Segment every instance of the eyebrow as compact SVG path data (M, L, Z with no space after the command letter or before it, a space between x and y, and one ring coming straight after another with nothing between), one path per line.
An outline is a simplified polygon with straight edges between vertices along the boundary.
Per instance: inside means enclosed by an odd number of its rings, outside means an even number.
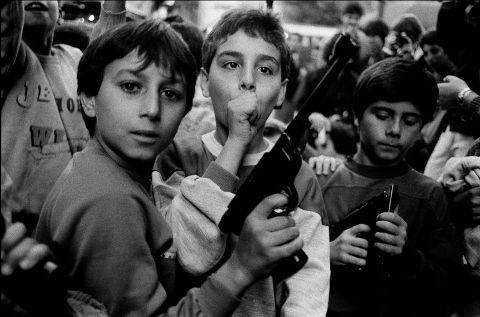
M374 111L385 111L391 114L395 112L394 110L386 107L378 106L376 106L371 109ZM421 114L414 112L406 112L402 114L405 116L412 116L420 118L422 117Z
M217 57L217 59L226 56L230 56L238 58L242 58L242 54L240 52L236 51L227 50L220 53ZM258 57L259 60L264 61L270 61L276 64L277 65L279 65L279 63L276 58L270 55L264 54L259 54Z
M144 79L148 76L143 75L142 73L143 69L122 69L117 72L113 78L116 78L126 73L140 78ZM175 76L165 76L166 80L165 79L164 84L184 84L184 81L181 76L179 76L175 74L172 74Z

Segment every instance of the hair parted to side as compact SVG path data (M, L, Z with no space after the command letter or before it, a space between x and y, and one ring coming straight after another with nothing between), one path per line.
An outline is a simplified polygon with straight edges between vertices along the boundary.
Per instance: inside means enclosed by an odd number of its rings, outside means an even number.
M410 102L421 112L423 124L430 121L432 117L436 107L438 95L438 88L433 76L416 63L416 62L397 57L391 57L378 62L365 70L360 76L354 91L353 110L356 118L361 119L364 112L368 106L377 101L396 102Z
M132 21L117 26L107 31L91 42L85 50L79 64L77 73L78 87L78 94L83 93L90 97L96 96L102 83L105 69L110 63L123 57L136 50L138 55L143 60L139 70L145 69L152 63L170 72L172 77L179 74L185 79L187 100L185 114L190 110L195 90L196 79L198 74L195 59L181 36L166 23L156 19L141 21Z
M254 37L260 37L267 42L273 45L280 51L281 61L281 74L282 80L288 78L291 57L289 48L286 42L286 38L284 30L278 18L272 13L255 9L234 9L223 15L208 35L204 42L202 50L202 66L208 72L218 47L226 41L227 37L235 33L240 30L244 31L248 35Z

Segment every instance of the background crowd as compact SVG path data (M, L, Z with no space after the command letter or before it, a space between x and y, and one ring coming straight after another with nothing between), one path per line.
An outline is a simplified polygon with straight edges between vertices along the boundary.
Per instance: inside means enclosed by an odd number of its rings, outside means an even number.
M276 2L267 1L262 9L230 10L208 29L202 29L179 12L173 1L154 1L147 14L126 1L71 3L64 1L4 1L1 5L1 105L2 311L13 316L154 316L164 314L171 316L479 316L480 308L480 3L475 0L440 1L436 25L426 29L415 13L404 13L391 22L366 14L367 6L361 1L347 1L341 6L340 23L333 34L306 53L302 34L285 31L275 12ZM300 168L294 182L298 202L290 215L270 218L270 212L286 204L285 195L269 195L251 212L239 234L223 232L217 227L231 199L263 156L269 150L306 102L318 105L311 115ZM398 188L399 204L392 212L380 212L372 224L361 223L334 234L351 211L392 184ZM330 68L338 40L347 34L358 47L350 60L326 90L312 98L311 93ZM274 268L301 249L309 256L302 269L279 281Z

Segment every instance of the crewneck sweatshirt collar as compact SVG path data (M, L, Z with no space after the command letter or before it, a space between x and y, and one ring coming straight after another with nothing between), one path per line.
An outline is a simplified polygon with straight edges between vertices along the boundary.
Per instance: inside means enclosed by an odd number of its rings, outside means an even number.
M214 136L215 130L205 134L201 136L202 141L210 153L217 157L223 149L223 145L218 142ZM268 152L272 149L274 144L270 140L266 139L265 140L267 143L267 150L256 153L250 153L245 155L242 162L242 166L255 166L260 160L264 153Z
M366 177L379 179L386 178L391 178L400 176L406 173L411 170L411 167L404 161L397 165L393 166L369 166L360 164L355 161L350 157L345 161L345 166L349 169L356 173Z

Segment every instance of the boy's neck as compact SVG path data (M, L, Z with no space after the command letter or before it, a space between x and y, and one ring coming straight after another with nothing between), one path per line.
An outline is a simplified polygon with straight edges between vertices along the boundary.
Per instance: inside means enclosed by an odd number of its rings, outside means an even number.
M45 55L47 56L51 54L51 50L53 41L53 35L48 37L44 37L37 34L33 34L30 36L24 34L23 39L28 45L31 50L36 54L41 55Z
M154 161L149 162L147 161L134 161L128 160L120 156L115 152L108 147L103 144L102 140L101 140L95 136L94 139L108 156L114 161L122 168L144 180L150 180L153 167Z
M374 155L370 155L363 150L361 146L360 146L357 152L356 152L352 158L356 163L362 165L372 167L391 167L396 166L401 164L405 161L404 160L403 156L402 156L395 160L387 161L376 160L373 156Z

